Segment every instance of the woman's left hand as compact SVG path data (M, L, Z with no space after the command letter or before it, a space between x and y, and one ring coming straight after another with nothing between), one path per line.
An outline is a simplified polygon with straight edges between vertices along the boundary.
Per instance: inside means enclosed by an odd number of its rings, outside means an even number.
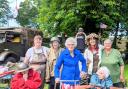
M124 76L122 75L120 75L120 81L123 82L124 82Z

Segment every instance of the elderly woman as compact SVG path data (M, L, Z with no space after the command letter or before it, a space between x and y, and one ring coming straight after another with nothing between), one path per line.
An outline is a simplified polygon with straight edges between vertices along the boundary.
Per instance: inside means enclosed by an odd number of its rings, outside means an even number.
M40 35L36 35L34 38L34 43L33 47L29 48L26 53L24 63L29 64L29 66L30 66L35 70L41 73L42 80L44 80L46 67L46 61L48 53L48 50L50 50L46 47L42 46L42 37Z
M110 72L107 67L103 66L104 67L100 67L97 71L97 72L92 74L91 78L90 83L89 85L83 85L79 86L79 85L74 88L77 89L116 89L118 88L114 87L113 86L112 80L110 76Z
M56 63L56 61L58 57L62 51L63 50L60 46L60 41L58 37L53 37L51 38L51 42L50 46L51 46L49 51L48 56L46 70L46 82L50 82L50 84L49 89L54 89L55 82L54 73L54 67Z
M95 74L99 66L101 57L101 51L103 48L103 46L99 45L99 38L97 34L93 33L92 33L88 35L86 40L87 42L88 48L85 50L84 55L85 58L87 62L88 70L88 74L91 76L94 72Z
M112 80L110 76L110 72L107 67L103 66L104 67L100 67L96 73L95 73L91 76L91 80L90 83L91 87L95 89L96 87L102 89L103 88L104 89L108 88L107 89L113 86Z
M12 77L11 84L10 85L11 89L39 89L39 88L41 85L42 80L41 79L40 74L36 71L35 71L28 66L28 65L24 63L20 63L19 65L18 63L18 69L16 73L13 78Z
M55 73L55 79L56 83L59 83L60 80L70 80L66 82L67 81L63 82L63 86L64 84L63 88L65 89L67 86L69 89L73 87L74 87L74 80L80 80L80 76L81 77L85 76L86 70L86 62L80 51L75 48L77 44L77 43L75 39L76 38L71 37L67 39L65 43L66 49L62 52L57 60L57 62L55 66L54 75ZM83 62L82 63L82 71L79 70L79 61ZM62 69L61 76L60 74L60 70L61 66L63 66ZM78 82L75 83L78 84Z
M113 86L117 87L121 87L121 86L120 82L124 81L124 75L123 77L124 67L124 63L120 53L118 50L111 48L112 44L111 40L109 39L108 39L104 41L104 49L102 52L101 60L102 58L101 62L101 66L106 66L110 71L110 76L112 77L113 85Z

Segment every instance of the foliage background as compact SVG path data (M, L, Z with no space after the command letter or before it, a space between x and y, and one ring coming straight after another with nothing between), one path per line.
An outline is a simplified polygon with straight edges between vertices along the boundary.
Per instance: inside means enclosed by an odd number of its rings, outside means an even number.
M128 8L127 10L128 5L127 0L24 0L26 1L22 3L20 7L19 12L20 13L17 18L17 22L18 20L22 26L27 26L31 24L35 24L37 25L32 25L30 26L38 28L46 32L51 34L51 36L53 35L60 34L60 32L65 33L70 36L74 35L77 30L79 27L83 27L84 28L86 33L93 32L97 32L100 30L99 25L100 23L104 23L109 26L108 27L105 31L103 36L107 36L110 30L117 29L119 28L119 23L122 23L124 28L127 28L128 21L127 18L128 20L127 14L128 16Z
M117 48L117 39L121 41L121 37L127 37L124 39L128 39L128 8L127 10L128 5L128 1L126 0L25 0L25 1L21 3L19 11L19 13L16 19L20 24L22 26L28 27L35 28L42 30L44 34L44 37L50 37L58 35L62 36L63 39L66 36L75 36L76 33L79 27L83 27L84 28L84 32L88 35L90 33L94 32L98 34L101 38L102 41L109 36L110 32L112 33L114 37L113 42L113 47L116 48ZM107 28L101 29L100 26L101 23L107 25ZM119 35L118 37L118 32L122 34ZM126 44L128 44L128 41L126 41ZM125 33L123 33L121 32L125 31ZM127 51L128 49L128 48L126 49Z
M9 5L7 0L0 0L0 26L4 26L2 25L7 24L7 21L10 16L10 14L9 16L10 10Z

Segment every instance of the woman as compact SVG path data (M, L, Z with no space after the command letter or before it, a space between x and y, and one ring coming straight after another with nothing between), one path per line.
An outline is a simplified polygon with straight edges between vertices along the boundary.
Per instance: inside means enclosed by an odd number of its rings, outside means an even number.
M55 82L54 73L54 67L56 63L56 61L58 57L62 51L64 49L61 48L59 42L60 44L60 40L56 37L52 37L51 40L51 45L50 43L51 48L50 48L47 61L46 72L46 82L50 82L50 84L49 89L54 89Z
M42 80L44 80L46 67L46 61L48 53L48 48L43 46L42 45L42 37L40 35L36 35L34 38L34 43L33 47L29 48L26 53L24 63L29 64L29 66L30 66L35 70L41 73Z
M65 43L66 49L62 52L57 60L57 62L55 66L54 75L55 73L55 80L57 84L58 82L59 84L60 80L65 80L63 83L63 89L66 89L64 88L69 87L69 89L74 87L75 82L73 81L76 80L80 80L80 77L82 77L86 75L86 62L80 51L75 48L77 44L76 40L74 39L76 38L71 37L67 39ZM79 70L79 61L83 62L82 63L82 71ZM60 76L60 69L62 66L62 71ZM66 82L66 80L69 80L69 81ZM77 84L79 83L77 82L75 83Z
M113 85L113 86L117 87L121 87L121 83L119 83L124 81L124 75L123 77L124 69L124 63L120 53L118 50L111 48L112 44L111 40L109 39L108 39L104 41L104 49L102 52L101 60L102 58L101 62L101 66L106 66L110 71L110 76L112 77Z
M41 85L42 80L41 79L40 74L36 71L35 71L28 66L28 65L24 63L20 63L18 66L18 68L17 72L14 76L11 81L11 82L10 86L11 84L11 89L39 89L39 88Z
M110 72L107 67L103 66L104 67L100 67L96 73L95 73L91 76L90 85L92 85L93 88L97 87L98 88L103 89L107 89L113 86L112 80L110 76Z
M90 81L90 84L88 85L84 85L78 86L80 85L76 86L76 89L114 89L111 77L110 76L110 72L107 67L103 66L104 67L100 67L97 71L96 73L92 74Z
M101 56L101 49L104 47L98 44L99 42L99 38L97 34L93 33L92 33L88 35L86 40L87 42L88 48L85 50L84 55L85 58L87 62L88 70L88 74L91 75L94 73L96 73L97 70L100 63L100 58L101 60L100 56L101 58L100 54Z

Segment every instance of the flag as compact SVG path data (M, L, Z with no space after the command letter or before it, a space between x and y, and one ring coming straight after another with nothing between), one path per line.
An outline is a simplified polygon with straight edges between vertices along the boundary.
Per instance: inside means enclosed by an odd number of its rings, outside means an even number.
M19 6L20 5L16 2L18 1L16 0L15 5L14 12L13 13L13 17L16 18L18 14Z
M17 11L18 13L19 8L19 4L17 2L17 0L16 0L16 4L15 8Z
M102 29L106 29L107 27L107 25L102 23L100 23L100 28Z

